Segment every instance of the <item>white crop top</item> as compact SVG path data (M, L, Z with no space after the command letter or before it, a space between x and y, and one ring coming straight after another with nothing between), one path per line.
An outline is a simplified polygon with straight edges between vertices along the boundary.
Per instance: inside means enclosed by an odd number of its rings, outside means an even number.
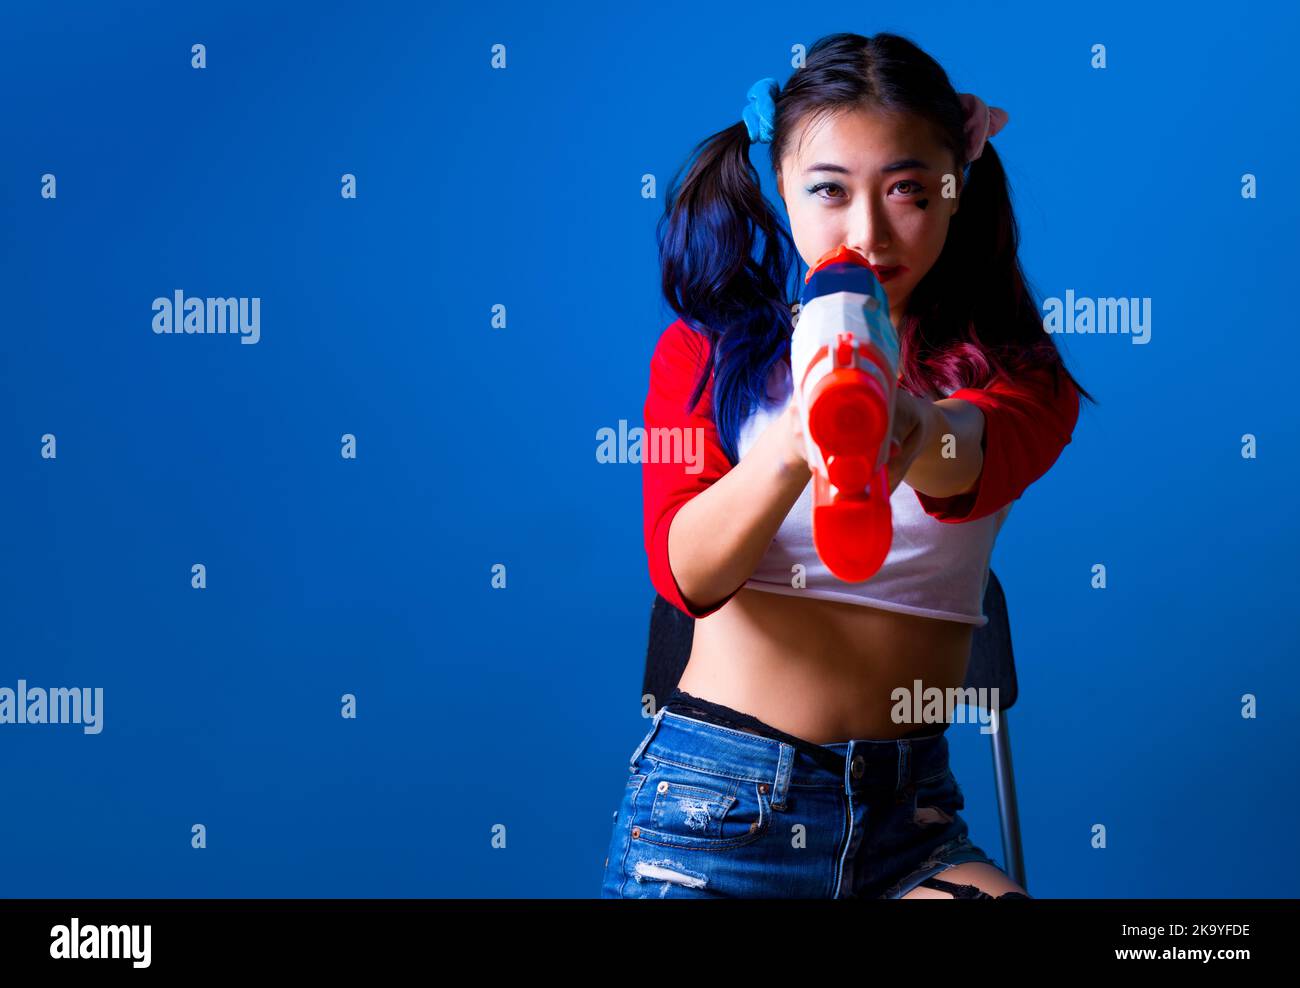
M812 484L811 479L787 516L752 576L742 585L760 591L844 601L909 614L982 626L988 622L982 607L993 545L1012 504L982 518L958 523L942 522L926 513L915 492L906 482L901 482L890 497L894 533L890 550L880 569L868 581L846 584L830 573L817 555L812 542ZM779 416L793 397L793 382L789 363L777 361L767 383L768 403L759 406L743 424L737 441L739 457L743 457L773 418ZM796 566L803 566L802 579Z

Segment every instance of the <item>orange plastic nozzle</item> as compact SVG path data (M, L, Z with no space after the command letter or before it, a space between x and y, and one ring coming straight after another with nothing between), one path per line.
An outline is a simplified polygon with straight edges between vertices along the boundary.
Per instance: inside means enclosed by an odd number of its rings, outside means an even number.
M870 269L870 265L864 256L846 245L841 244L821 256L810 268L805 277L806 284L815 272L830 264L844 262L855 263Z

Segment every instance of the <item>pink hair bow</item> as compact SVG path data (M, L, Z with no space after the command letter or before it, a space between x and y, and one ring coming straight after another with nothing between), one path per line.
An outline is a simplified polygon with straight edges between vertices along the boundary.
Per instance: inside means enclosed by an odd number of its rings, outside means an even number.
M964 132L966 141L966 164L979 158L988 139L995 135L1005 126L1009 119L1008 113L1000 107L990 107L977 95L970 93L959 93L958 97L961 103L965 116Z

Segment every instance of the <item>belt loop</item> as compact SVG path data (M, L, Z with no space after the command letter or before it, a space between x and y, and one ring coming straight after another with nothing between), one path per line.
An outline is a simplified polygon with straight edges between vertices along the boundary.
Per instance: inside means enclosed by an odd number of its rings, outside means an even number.
M911 782L911 743L906 739L898 739L899 754L897 787L900 789Z
M647 733L637 747L631 757L629 765L629 771L635 771L636 764L651 741L657 730L667 708L661 706L654 716L652 725Z
M786 807L786 802L795 754L795 749L789 743L779 742L778 764L774 780L771 804L773 809L783 811Z

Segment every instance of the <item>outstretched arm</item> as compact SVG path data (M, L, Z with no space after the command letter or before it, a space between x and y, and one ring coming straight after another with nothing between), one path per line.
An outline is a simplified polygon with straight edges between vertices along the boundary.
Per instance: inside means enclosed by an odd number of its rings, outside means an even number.
M962 388L934 404L944 421L939 427L956 438L949 446L956 456L944 459L941 431L911 465L906 477L926 512L940 521L956 523L988 516L1015 500L1054 464L1070 441L1079 413L1079 393L1063 374L1058 389L1054 389L1051 369L1044 368L1023 374L1016 379L998 378L983 388Z
M685 409L699 369L707 358L707 340L678 321L663 333L652 358L649 390L643 415L649 442L654 442L655 430L674 430L702 450L696 463L642 460L645 542L652 584L665 599L691 617L702 618L721 608L749 578L811 476L801 452L793 409L771 422L740 462L732 466L723 450L711 414L711 381L695 407Z

